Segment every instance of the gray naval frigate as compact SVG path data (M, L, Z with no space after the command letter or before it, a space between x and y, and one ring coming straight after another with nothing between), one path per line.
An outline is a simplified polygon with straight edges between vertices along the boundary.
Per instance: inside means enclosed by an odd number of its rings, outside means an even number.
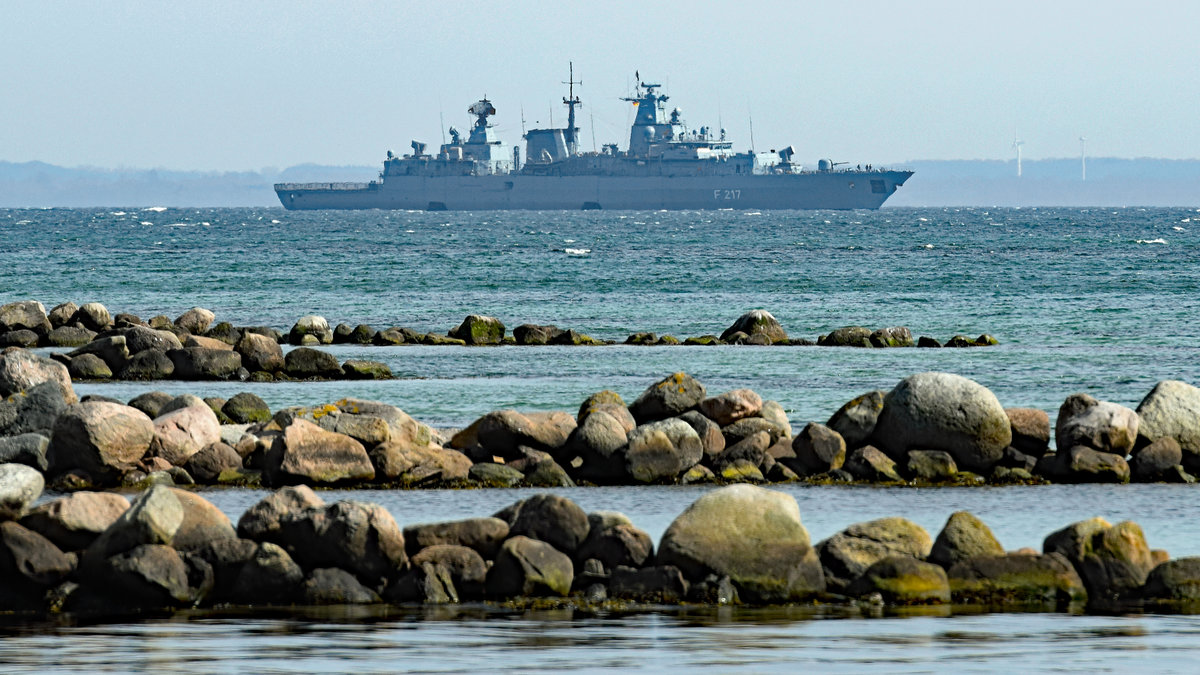
M436 155L428 154L424 143L412 141L412 154L396 157L389 150L379 179L368 183L281 183L273 186L285 209L402 209L406 210L625 209L876 209L912 175L912 171L868 167L844 168L829 160L820 160L814 170L793 162L793 147L765 152L735 152L723 129L688 128L678 107L668 111L661 85L638 80L634 96L623 98L637 108L625 152L608 143L601 152L579 150L576 110L581 100L573 94L573 72L567 97L568 119L566 128L531 129L524 133L525 161L498 138L490 121L497 110L486 97L468 108L475 121L466 140L451 126L449 143L443 144Z

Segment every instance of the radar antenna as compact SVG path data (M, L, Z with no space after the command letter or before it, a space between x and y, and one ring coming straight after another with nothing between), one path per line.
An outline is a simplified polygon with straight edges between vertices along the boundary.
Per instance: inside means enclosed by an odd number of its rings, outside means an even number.
M563 103L569 108L568 122L565 137L569 156L577 154L577 133L575 112L575 108L582 105L580 99L574 95L573 90L574 84L583 84L582 81L575 81L573 78L573 62L569 62L569 80L562 83L569 84L569 95L563 99Z

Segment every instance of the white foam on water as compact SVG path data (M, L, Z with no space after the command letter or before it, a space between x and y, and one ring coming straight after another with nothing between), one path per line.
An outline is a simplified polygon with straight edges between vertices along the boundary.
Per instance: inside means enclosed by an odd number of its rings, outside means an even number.
M564 251L568 256L585 256L591 253L591 249L585 248L565 248Z
M749 211L744 214L744 215L749 216L761 216L763 212L759 211Z
M122 216L127 215L126 212L122 211L118 211L114 212L111 212L110 215L115 216Z
M924 244L922 247L922 248L927 249L933 249L935 245L931 244Z
M1184 228L1179 226L1175 226L1172 228L1176 231L1180 232L1184 232L1187 230Z
M282 222L282 221L274 219L272 219L271 222L273 224L281 224Z
M405 233L415 233L415 230L414 230L408 229L410 230L405 230Z
M140 224L144 226L152 226L155 224L154 223L147 221L141 221Z
M572 239L566 239L565 238L564 243L575 243L576 240Z
M919 217L918 220L920 222L929 222L927 218L923 217Z
M143 209L143 211L155 212L160 213L166 211L168 207L158 206L154 206L152 207L148 207Z
M1143 239L1136 240L1136 243L1141 244L1157 244L1166 245L1167 241L1161 237L1156 239L1148 240L1141 240Z

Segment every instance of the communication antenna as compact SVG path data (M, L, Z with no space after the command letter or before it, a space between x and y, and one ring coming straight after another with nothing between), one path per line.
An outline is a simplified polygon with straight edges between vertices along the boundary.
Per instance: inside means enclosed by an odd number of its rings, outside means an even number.
M567 131L566 129L566 139L569 154L573 155L577 153L577 129L575 125L575 108L581 105L580 99L573 94L573 85L578 84L583 85L582 81L575 81L573 78L573 62L569 62L569 80L565 83L569 85L569 96L563 99L563 103L569 108Z
M520 109L521 122L522 138L526 135L526 121L524 115L523 108L523 104L521 104Z
M590 120L591 132L593 148L593 152L596 152L597 150L595 131L594 122L594 114L590 112Z
M444 112L439 109L439 119L440 123L442 140L442 144L445 145L446 143L446 134L444 120ZM439 104L439 108L441 107Z
M1014 133L1014 138L1012 146L1016 150L1017 167L1017 177L1022 177L1022 159L1021 148L1024 144L1024 141L1019 140L1017 136Z
M1086 143L1087 139L1083 136L1080 136L1079 139L1081 151L1081 180L1086 182Z
M752 113L748 105L749 130L750 134L750 149L753 154L755 148L753 128Z

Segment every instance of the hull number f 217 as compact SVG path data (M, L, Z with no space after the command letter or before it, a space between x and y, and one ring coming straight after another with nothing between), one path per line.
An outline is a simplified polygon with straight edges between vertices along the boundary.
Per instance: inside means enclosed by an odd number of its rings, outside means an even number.
M713 198L716 200L735 200L740 199L741 189L713 189Z

